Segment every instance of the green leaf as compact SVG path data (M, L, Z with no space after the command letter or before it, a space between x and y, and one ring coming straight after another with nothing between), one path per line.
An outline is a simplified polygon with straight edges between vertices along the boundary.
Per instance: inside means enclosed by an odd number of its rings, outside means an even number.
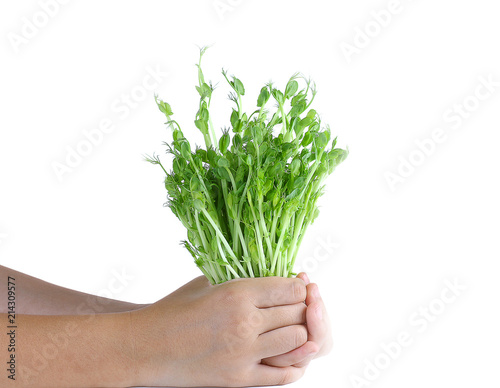
M273 181L272 179L267 179L262 187L262 195L264 195L265 196L273 186Z
M193 201L193 205L196 210L201 211L206 208L205 207L205 206L201 199L196 199Z
M200 111L200 112L199 116L202 121L208 121L209 117L209 112L207 108L202 107Z
M289 200L286 204L287 211L291 212L292 213L297 211L300 205L300 198L296 197L292 198L294 199Z
M195 122L196 127L204 134L207 134L208 132L208 126L207 122L200 119L195 120Z
M203 149L199 148L196 151L196 156L197 154L204 163L208 163L208 158L207 151Z
M243 129L244 121L242 120L237 120L236 124L233 128L233 132L238 133L242 131Z
M314 120L317 114L317 113L314 109L310 109L307 115L307 117L308 117Z
M169 104L159 99L157 95L155 95L155 100L159 110L167 116L169 116L173 115L173 113Z
M251 141L249 141L246 146L246 150L248 154L253 156L256 155L256 152L254 143Z
M299 159L297 158L295 158L292 162L290 167L291 173L293 176L297 176L300 172L301 163Z
M248 154L246 157L245 162L248 166L252 166L253 164L253 158L251 154Z
M262 107L266 104L270 97L270 95L269 91L267 87L263 87L260 92L257 102L257 106L261 108Z
M332 146L331 144L332 149L335 148L337 141L337 137L335 137L332 142Z
M246 171L245 164L244 166L243 164L239 166L234 177L237 183L239 183L245 181L246 175Z
M181 154L185 159L189 159L191 155L191 151L189 145L190 144L186 141L183 141L181 144Z
M311 133L307 132L304 136L301 143L301 146L305 147L307 146L313 141L313 137Z
M245 93L245 89L242 82L237 78L235 77L233 77L234 87L235 91L239 94L243 96Z
M289 201L295 198L299 195L302 190L302 188L296 188L289 194L285 197L285 201Z
M304 112L307 106L306 102L302 100L295 105L294 104L291 110L290 109L290 114L293 118L293 116L298 116Z
M217 264L224 267L229 265L228 263L219 258L218 257L215 261Z
M294 80L290 80L292 81L289 81L286 87L285 94L285 99L288 99L295 95L298 89L298 82Z
M319 122L315 121L309 126L309 131L314 132L319 132L320 128Z
M199 192L201 189L201 185L199 180L198 177L194 176L193 176L190 181L190 190L193 192Z
M314 210L313 216L311 220L311 223L315 223L314 222L319 215L320 212L318 208L316 207Z
M229 208L231 208L233 207L235 202L234 198L234 194L231 192L227 194L226 201Z
M212 93L212 89L211 88L207 83L203 83L201 87L197 86L196 85L196 89L200 95L201 99L210 98Z
M313 121L313 119L309 117L306 117L301 120L300 121L297 125L300 130L309 126Z
M229 168L230 166L230 162L224 157L220 157L218 160L217 165L220 167Z
M230 117L230 120L232 127L236 127L237 123L239 119L239 115L237 111L233 108L232 113Z
M175 158L173 162L173 170L175 174L181 174L183 170L182 165L181 159L182 160L184 161L184 159Z
M306 181L306 177L302 176L296 179L293 186L294 189L298 188L299 189L303 189L303 187Z
M230 143L230 137L228 133L226 131L221 137L219 140L219 149L222 154L225 154Z
M217 154L213 148L210 148L207 152L208 158L210 165L215 166L217 163Z
M291 103L292 106L294 106L303 101L306 97L303 92L304 91L300 91L296 96L292 98Z
M327 136L324 132L320 132L316 138L315 139L315 143L320 149L324 149L327 145L328 144L328 140Z
M222 167L218 167L217 170L218 173L221 178L222 179L226 181L230 181L230 177L226 169L227 168Z
M162 103L158 104L159 110L162 112L167 116L169 116L173 115L172 109L171 108L169 104L164 102L160 102Z
M274 163L274 164L269 170L269 174L274 177L280 177L284 172L284 167L285 163L282 161L281 161Z
M277 188L273 197L273 207L276 207L280 201L281 199L281 191L278 189Z
M277 89L273 89L272 92L273 97L275 98L278 103L283 104L284 102L284 97L282 92Z

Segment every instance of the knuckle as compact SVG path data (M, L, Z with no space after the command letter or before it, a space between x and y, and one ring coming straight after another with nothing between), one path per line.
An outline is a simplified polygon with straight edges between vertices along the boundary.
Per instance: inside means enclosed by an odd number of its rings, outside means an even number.
M248 310L239 306L234 306L227 314L225 326L230 333L238 338L242 341L247 341L253 338L258 335L257 330L258 325L255 322L259 319L256 313Z
M302 323L306 323L307 310L307 306L304 304L300 304L298 308L298 313L300 317L300 322Z
M300 304L296 304L292 306L288 306L282 310L281 314L281 322L288 325L297 324L302 324L306 323L306 319L307 307L305 304L301 303Z
M248 311L247 311L239 306L233 306L232 308L227 310L228 319L230 324L234 327L239 327L247 323L248 319Z
M228 284L228 286L220 289L219 299L219 303L220 303L224 306L242 306L244 301L247 299L247 295L246 291L235 283L231 284Z
M298 279L294 279L292 283L292 294L293 296L296 300L305 301L307 293L306 287L304 282L302 280Z

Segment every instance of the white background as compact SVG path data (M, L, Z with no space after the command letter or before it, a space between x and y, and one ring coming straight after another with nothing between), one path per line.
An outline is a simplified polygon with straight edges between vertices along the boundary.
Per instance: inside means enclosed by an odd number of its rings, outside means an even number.
M30 0L4 3L0 6L1 43L0 80L0 263L60 285L92 293L105 293L117 270L134 278L114 298L137 302L153 302L199 274L189 255L178 244L185 236L184 228L163 204L166 194L159 169L142 161L142 153L163 153L162 141L171 139L153 99L154 92L169 101L186 134L197 136L192 124L197 107L196 72L197 45L214 44L205 57L206 78L222 83L222 66L242 79L248 92L245 107L253 109L259 88L272 78L281 88L296 70L312 77L319 87L316 108L343 146L349 145L350 155L328 180L320 216L303 242L300 265L309 268L310 278L319 284L333 320L335 347L330 356L314 362L296 387L462 387L498 385L499 311L499 164L500 86L496 85L488 96L475 97L480 77L500 82L500 10L494 1L402 0L381 28L374 13L389 9L389 1L205 1L69 1L46 18L39 2ZM110 119L116 126L61 182L53 170L53 162L64 163L70 146L73 150L85 139L84 132L97 128L102 119ZM137 93L148 70L156 68L169 73L128 112L116 112L123 94ZM219 128L229 124L227 90L221 86L216 93L216 123ZM400 332L407 332L412 343L387 363L382 346L396 340ZM429 138L436 128L442 128L445 140L423 159L415 142ZM386 172L397 174L401 159L412 157L420 164L391 189ZM439 302L446 279L466 285L453 302ZM376 361L386 369L368 376L364 363ZM40 27L29 37L15 43L34 19ZM461 123L449 110L465 103L467 108ZM431 304L432 317L422 319L420 308ZM369 384L353 384L353 376L373 379ZM356 51L347 56L344 49L349 46ZM372 35L362 38L360 31L366 30ZM320 247L330 242L329 250Z

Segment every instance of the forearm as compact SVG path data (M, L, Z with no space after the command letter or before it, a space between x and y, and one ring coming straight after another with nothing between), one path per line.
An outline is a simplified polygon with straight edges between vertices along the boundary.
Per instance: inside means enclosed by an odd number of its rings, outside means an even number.
M15 324L15 352L9 350L8 341L12 342L10 336L2 335L0 339L2 360L10 360L11 354L15 354L15 380L3 378L10 386L18 388L35 387L41 388L48 387L54 388L67 387L75 388L86 387L127 387L135 385L135 373L136 367L133 357L134 353L129 313L70 316L52 316L16 315ZM7 314L0 314L1 322L7 323Z
M136 310L147 305L142 305L119 301L79 292L55 285L14 270L0 266L0 285L2 285L0 292L0 301L7 301L7 279L9 276L15 279L16 287L17 309L19 314L52 315L73 315L122 312ZM7 312L5 303L0 303L0 313Z

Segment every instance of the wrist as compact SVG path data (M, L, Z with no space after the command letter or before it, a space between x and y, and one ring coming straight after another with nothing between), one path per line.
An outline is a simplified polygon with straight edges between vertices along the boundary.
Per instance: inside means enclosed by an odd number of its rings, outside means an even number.
M138 377L139 366L136 361L135 347L132 335L133 334L131 321L130 312L113 313L96 315L98 322L108 334L104 337L108 343L104 350L108 353L103 355L105 358L102 364L108 366L112 381L111 387L121 387L125 388L137 386L141 386ZM114 360L108 365L105 359Z
M130 368L129 373L130 386L170 386L173 381L173 375L174 371L169 370L169 366L172 365L170 358L171 352L174 347L169 337L171 336L170 331L166 329L165 323L166 319L165 314L158 315L153 305L126 313L129 321L128 332L128 348L132 357L134 368Z

